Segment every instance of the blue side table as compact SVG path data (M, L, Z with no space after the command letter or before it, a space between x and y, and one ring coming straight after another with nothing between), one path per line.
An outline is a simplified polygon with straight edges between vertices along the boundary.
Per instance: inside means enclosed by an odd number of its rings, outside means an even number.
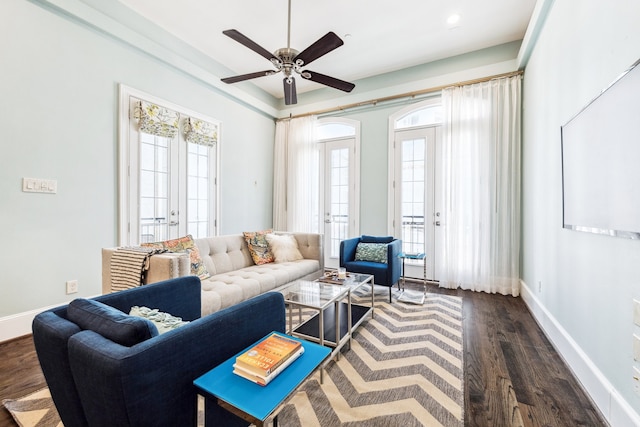
M427 284L426 267L426 253L408 253L402 252L397 256L402 259L402 294L396 299L399 301L418 304L424 304L426 296L427 289L426 282ZM423 291L422 295L418 298L409 294L405 292L405 283L406 279L405 272L405 259L416 260L423 260Z
M301 342L305 352L265 386L254 383L233 373L233 366L237 356L257 344L257 342L195 380L194 384L206 399L206 404L215 402L227 410L259 427L266 425L271 421L277 427L277 414L281 408L295 392L300 385L323 363L330 353L332 349L280 333L279 334Z

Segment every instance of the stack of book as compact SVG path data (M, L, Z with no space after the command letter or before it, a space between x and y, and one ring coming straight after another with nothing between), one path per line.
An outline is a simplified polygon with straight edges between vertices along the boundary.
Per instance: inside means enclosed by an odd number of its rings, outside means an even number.
M260 385L265 386L304 352L304 348L299 341L274 333L253 347L236 358L233 372L238 375L254 382Z

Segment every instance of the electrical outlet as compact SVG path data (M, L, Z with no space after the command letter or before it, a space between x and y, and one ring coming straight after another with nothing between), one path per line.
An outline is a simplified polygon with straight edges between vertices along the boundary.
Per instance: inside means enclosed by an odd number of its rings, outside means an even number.
M66 282L66 294L78 293L78 281L76 280L70 280Z

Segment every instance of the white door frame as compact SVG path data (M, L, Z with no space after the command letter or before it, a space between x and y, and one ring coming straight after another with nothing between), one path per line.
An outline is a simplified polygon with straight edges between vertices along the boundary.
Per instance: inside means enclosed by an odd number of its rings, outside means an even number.
M130 112L130 102L131 97L157 104L178 112L182 115L218 124L218 141L212 149L214 158L210 165L211 170L212 188L209 207L211 215L209 227L213 235L217 235L220 225L219 199L220 145L222 138L222 126L219 121L199 113L136 89L120 84L119 89L118 158L118 246L134 245L138 244L138 229L134 224L138 219L138 185L137 172L131 169L139 166L139 160L137 152L137 142L132 140L131 126L134 119ZM187 215L186 210L186 191L179 191L179 208L182 212L179 221L177 234L182 235L186 234ZM181 171L186 171L187 159L186 147L179 147L183 155L179 157L179 167ZM182 133L182 125L178 131Z
M442 227L436 224L445 224L442 215L442 176L441 153L442 146L441 135L441 125L437 124L395 130L397 120L415 111L440 103L440 99L430 99L420 103L407 106L389 117L389 133L388 156L389 161L388 204L388 231L390 235L401 238L402 223L401 210L397 203L401 189L401 183L397 181L399 177L400 157L399 137L403 134L407 136L430 135L432 141L427 140L426 151L430 165L425 164L425 170L427 174L425 178L425 197L428 190L432 191L431 197L425 199L425 212L424 223L426 236L425 240L427 259L427 280L438 280L442 266L441 262L442 258L437 255L442 253ZM423 279L423 264L420 262L406 261L406 276Z

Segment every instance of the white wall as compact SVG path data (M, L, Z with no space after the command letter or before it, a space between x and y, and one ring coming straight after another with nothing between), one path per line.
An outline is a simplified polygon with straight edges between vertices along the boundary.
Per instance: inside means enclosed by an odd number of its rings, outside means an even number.
M0 246L0 319L68 301L77 296L91 296L101 293L100 248L116 245L117 216L117 127L118 83L124 84L222 121L221 162L220 233L225 234L272 226L272 168L274 124L273 119L235 102L212 87L154 59L134 48L70 19L23 0L3 0L0 4L0 134L2 150L0 157L0 220L3 242ZM47 178L59 181L56 195L23 193L20 184L23 177ZM78 279L80 293L65 295L65 281ZM0 327L10 328L11 322L0 322ZM12 332L0 330L0 338Z
M632 298L640 298L640 242L562 229L562 199L560 127L627 68L640 58L640 28L638 24L640 5L637 1L556 0L539 37L525 70L523 117L523 249L522 277L526 287L523 294L539 321L613 425L624 426L639 422L640 398L633 390L632 369L634 362L632 352L632 333L640 333L640 329L632 324Z

